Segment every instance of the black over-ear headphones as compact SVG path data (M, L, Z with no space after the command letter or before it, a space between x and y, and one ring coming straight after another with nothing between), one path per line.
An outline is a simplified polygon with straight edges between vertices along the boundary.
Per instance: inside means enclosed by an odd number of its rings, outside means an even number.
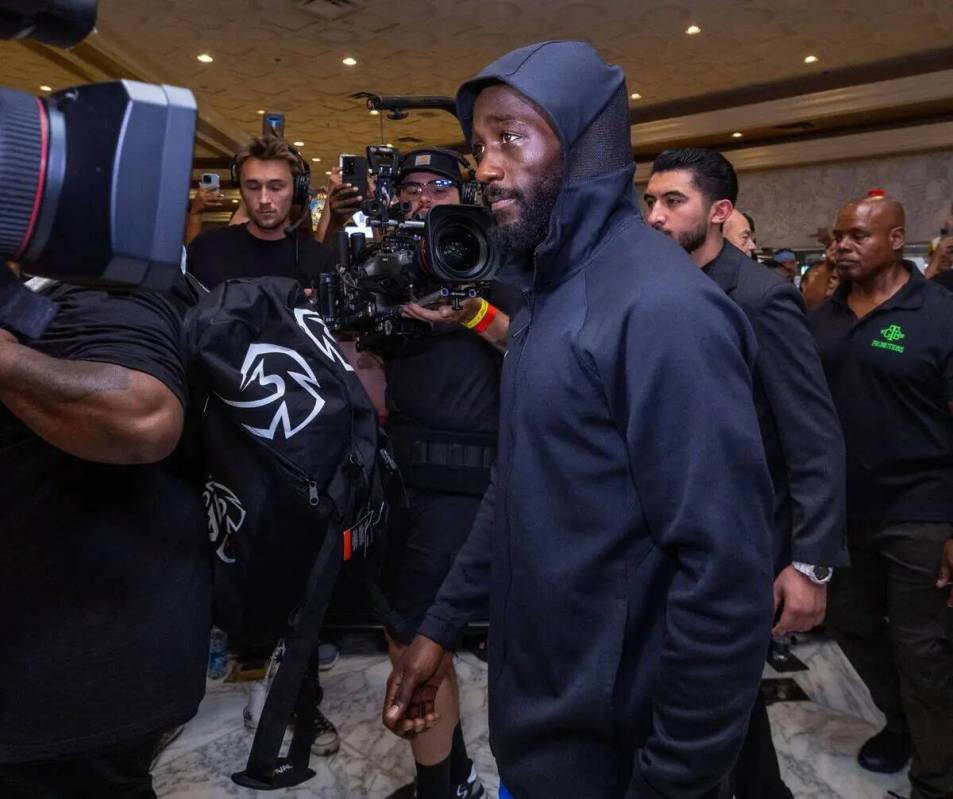
M294 154L298 162L299 168L298 174L294 175L292 205L303 207L309 214L311 172L310 167L297 149L288 144L288 149ZM237 155L232 160L230 166L230 174L232 182L240 189L241 183L241 178Z
M449 150L440 150L443 152L455 158L461 166L466 175L466 180L460 185L460 198L461 204L475 204L476 199L479 189L479 184L476 180L476 171L472 167L467 159L457 151Z

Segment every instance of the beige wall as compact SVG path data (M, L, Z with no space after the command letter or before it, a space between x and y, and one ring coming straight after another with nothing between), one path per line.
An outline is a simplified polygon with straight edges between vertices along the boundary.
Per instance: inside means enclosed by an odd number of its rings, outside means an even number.
M881 187L904 204L907 215L907 239L915 243L925 242L937 235L953 200L953 150L938 152L799 167L740 173L739 208L752 214L756 223L758 244L765 247L791 246L796 247L817 246L811 235L818 227L830 227L837 208L851 198L865 194L870 188Z

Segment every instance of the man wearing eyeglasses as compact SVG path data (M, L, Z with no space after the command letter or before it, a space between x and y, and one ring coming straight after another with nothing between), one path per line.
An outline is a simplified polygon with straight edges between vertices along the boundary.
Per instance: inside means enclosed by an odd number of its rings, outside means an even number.
M386 591L392 608L403 621L402 629L388 629L389 652L396 663L414 635L472 527L477 509L489 483L489 468L495 457L499 410L499 381L510 316L523 300L518 290L494 284L483 298L466 300L457 311L449 305L427 308L411 303L404 307L404 315L432 325L428 335L390 339L381 355L386 376L387 427L408 493L408 509L393 509L385 572ZM417 780L395 793L391 799L445 799L449 796L476 799L485 792L463 742L459 706L459 691L455 674L441 686L436 702L441 718L434 728L412 741ZM456 152L430 147L405 153L398 169L398 201L408 204L406 218L424 219L434 205L460 204L466 178L460 168L466 163Z

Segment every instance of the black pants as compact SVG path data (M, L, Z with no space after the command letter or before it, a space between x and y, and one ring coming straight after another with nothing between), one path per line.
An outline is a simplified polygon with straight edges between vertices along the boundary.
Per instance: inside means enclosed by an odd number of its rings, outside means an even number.
M936 588L942 548L953 533L952 524L914 522L887 525L849 524L848 535L851 568L836 571L829 591L828 622L838 643L871 692L875 704L886 716L888 730L910 734L913 752L910 775L913 791L911 799L949 799L953 794L953 610L945 606L949 591Z
M0 765L0 796L4 799L155 799L150 768L152 759L161 736L158 734L80 759L24 765Z
M734 771L734 794L737 799L793 799L792 793L782 781L776 752L772 738L769 720L764 700L759 691L752 713L748 731Z

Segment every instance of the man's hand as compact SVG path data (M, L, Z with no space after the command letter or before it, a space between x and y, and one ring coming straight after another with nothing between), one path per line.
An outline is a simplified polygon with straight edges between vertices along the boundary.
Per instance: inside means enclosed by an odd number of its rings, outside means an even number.
M937 583L938 588L950 587L950 594L947 601L947 606L953 608L953 540L950 540L945 543L940 565L939 576Z
M820 624L824 618L826 610L827 586L814 584L809 578L796 570L792 565L788 565L776 578L774 584L774 595L775 613L780 606L782 610L781 617L772 631L773 635L778 636L793 632L806 632Z
M445 650L438 644L418 634L406 649L388 679L383 715L383 724L390 730L401 737L412 738L432 727L439 717L435 712L434 703L437 691L452 662L453 653Z
M475 316L481 305L481 300L477 298L469 298L461 301L459 310L454 310L448 300L443 302L435 308L426 308L415 303L408 303L402 307L402 315L407 318L412 318L423 322L438 323L454 322L462 324Z
M199 187L196 192L195 196L191 202L189 211L191 215L199 215L211 207L215 207L221 204L224 200L225 196L218 187L211 187L207 188Z

